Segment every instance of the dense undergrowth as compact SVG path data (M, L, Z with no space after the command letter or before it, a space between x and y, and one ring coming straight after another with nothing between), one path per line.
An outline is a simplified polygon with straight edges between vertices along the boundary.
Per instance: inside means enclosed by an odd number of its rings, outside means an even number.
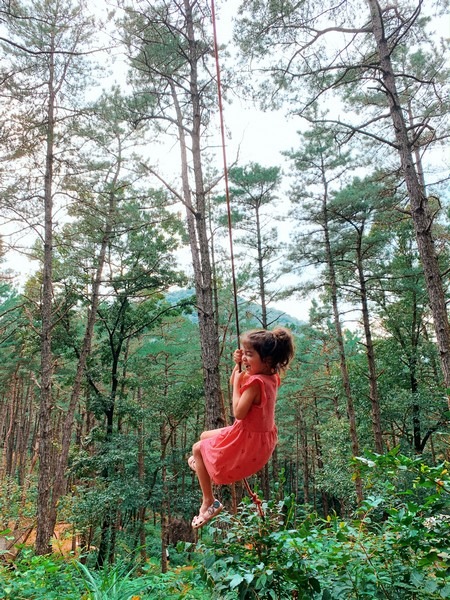
M447 464L430 467L395 451L382 456L373 455L355 462L366 483L366 499L351 518L344 519L337 516L322 518L306 507L296 504L292 497L272 500L265 505L265 520L261 520L251 504L243 504L237 516L224 514L203 532L201 540L195 547L181 544L173 551L174 563L168 573L160 574L155 561L140 565L124 558L111 567L99 570L74 560L39 557L24 549L14 564L2 567L0 574L0 599L66 600L79 599L92 600L225 599L285 599L340 600L363 599L417 600L450 598L450 478Z

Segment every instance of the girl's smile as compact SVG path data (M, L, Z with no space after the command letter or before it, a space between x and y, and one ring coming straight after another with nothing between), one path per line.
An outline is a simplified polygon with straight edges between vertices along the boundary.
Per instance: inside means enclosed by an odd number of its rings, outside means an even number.
M271 374L272 370L267 362L263 361L258 353L251 346L244 344L242 354L242 367L245 372L249 375L264 374Z

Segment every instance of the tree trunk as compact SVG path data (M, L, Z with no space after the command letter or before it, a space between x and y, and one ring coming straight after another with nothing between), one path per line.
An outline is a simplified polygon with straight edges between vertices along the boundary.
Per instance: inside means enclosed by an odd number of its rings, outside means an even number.
M297 433L296 437L297 453L297 457L301 459L303 470L303 488L304 504L310 504L310 478L309 459L308 436L307 429L300 404L298 408ZM293 493L297 493L296 489Z
M163 493L162 497L160 513L161 523L161 572L166 573L168 569L167 544L168 540L168 493L167 478L166 455L167 438L166 429L166 423L163 421L160 426L160 441L161 451L160 455L161 473Z
M102 568L107 561L107 559L110 554L112 542L112 531L115 524L114 522L115 520L113 517L114 511L113 507L108 507L108 511L104 517L102 522L101 531L101 535L97 557L96 562L96 568Z
M13 477L13 461L14 449L16 445L15 435L15 431L17 423L18 403L19 402L18 395L19 380L16 372L12 380L12 384L10 390L10 400L8 404L9 412L6 413L8 418L7 427L4 440L5 467L4 470L6 477Z
M266 292L265 285L264 260L262 247L261 230L259 207L256 205L255 211L257 242L257 258L258 268L259 290L261 309L261 325L263 329L267 329L268 326L267 313Z
M198 43L195 37L192 9L194 3L189 0L184 0L189 48L190 82L190 92L192 111L192 126L191 135L192 153L195 188L195 208L194 215L195 219L196 237L191 239L191 252L199 254L199 260L193 261L198 303L199 323L204 374L206 403L206 425L209 430L225 425L221 407L221 395L219 365L219 348L217 324L217 317L214 312L212 276L207 229L207 218L200 138L201 138L201 108L197 69L198 57ZM194 269L196 265L201 268L197 273Z
M337 285L333 258L329 233L328 224L327 191L327 185L324 180L323 213L323 221L325 244L326 260L328 268L328 284L330 291L336 335L336 339L339 352L339 359L340 369L343 387L347 403L347 414L349 422L352 452L353 456L359 456L360 452L356 423L356 418L348 370L343 336L338 306ZM357 500L360 504L363 499L362 484L361 477L357 471L355 474L355 485Z
M53 468L52 459L52 379L53 375L52 342L52 311L53 289L52 279L53 243L53 193L52 189L53 179L54 150L55 108L54 69L54 47L51 47L49 59L49 75L48 90L46 154L44 184L44 254L41 314L41 367L39 425L39 466L37 512L36 554L41 555L51 552L50 539L53 533L52 518L51 519L52 493L51 489Z
M272 480L276 482L277 482L279 478L279 474L278 453L278 446L275 446L271 459L272 473Z
M32 421L34 420L33 409L33 395L32 384L28 383L25 393L23 414L22 423L23 432L22 435L22 444L19 450L18 475L18 481L22 488L26 488L26 470L28 462L28 456L27 449L29 446Z
M140 421L138 428L138 475L141 485L144 485L145 481L145 433L144 422ZM146 510L146 506L144 505L139 508L138 519L139 542L140 552L140 556L143 564L147 561L146 544L145 521ZM143 406L142 389L140 386L137 393L138 397L138 405L142 411Z
M104 410L106 425L105 441L107 444L111 442L114 430L114 420L119 380L118 372L119 362L124 336L123 323L121 323L120 330L118 335L119 339L116 345L111 337L110 344L112 357L111 374L111 389L108 402ZM101 567L114 556L115 552L117 521L117 507L108 506L107 511L102 524L101 537L97 559L96 566ZM111 481L109 469L115 468L110 466L104 468L102 474L105 481Z
M184 204L186 208L187 225L193 266L199 325L205 391L206 427L212 429L223 426L224 422L221 407L221 396L219 366L219 348L217 322L214 310L213 283L207 230L208 226L207 219L200 139L201 115L200 94L198 86L197 61L197 44L194 27L191 1L184 0L187 31L190 75L190 94L192 113L192 127L190 131L195 187L195 203L193 203L189 176L189 166L187 153L186 132L183 115L173 81L169 81L176 113L181 157L181 172Z
M369 394L371 409L372 428L374 439L375 451L381 454L383 451L383 442L381 422L381 416L378 391L377 374L375 360L375 353L373 345L372 334L370 323L367 293L366 281L364 273L362 251L361 245L362 239L362 231L358 231L357 252L356 251L358 277L359 281L361 305L362 317L365 336L366 355L368 364Z
M447 389L450 388L450 330L445 297L440 271L431 229L432 219L423 187L413 159L412 145L408 137L408 133L397 89L391 58L391 53L388 42L385 36L383 18L378 0L367 0L371 15L373 34L376 42L380 63L382 78L385 89L401 162L401 166L408 194L419 253L424 273L430 306L432 313L444 382ZM450 395L447 402L450 408Z
M335 392L332 399L334 415L338 420L342 418L341 412L339 406L339 400L338 396ZM324 366L327 377L330 378L331 376L331 367L330 362L327 357L328 357L328 352L327 343L325 342L323 350L323 353L325 357L325 361L326 361Z

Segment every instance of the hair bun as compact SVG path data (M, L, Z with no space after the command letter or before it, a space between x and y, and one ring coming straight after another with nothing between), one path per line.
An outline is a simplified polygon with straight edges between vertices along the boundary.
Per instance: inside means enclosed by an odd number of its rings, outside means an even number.
M272 329L272 334L278 339L280 340L288 338L290 338L290 333L287 329L280 327L278 327L273 330Z

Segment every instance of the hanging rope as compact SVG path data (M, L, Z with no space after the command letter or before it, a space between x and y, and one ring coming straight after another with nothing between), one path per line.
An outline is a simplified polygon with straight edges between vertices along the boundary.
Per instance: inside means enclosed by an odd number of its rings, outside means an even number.
M258 493L253 492L247 480L248 479L243 479L244 483L249 494L257 508L259 514L262 520L266 519L265 518L264 512L262 506L262 502L257 494Z
M240 345L240 334L239 323L238 302L237 285L235 273L235 265L233 243L231 207L226 150L224 121L223 114L222 94L221 89L222 88L219 61L219 51L217 37L215 6L214 0L211 0L211 6L214 44L214 52L216 67L217 86L221 136L223 164L227 213L230 254L231 268L233 291L236 332L239 349Z
M231 207L226 150L224 121L223 114L222 94L221 89L222 88L221 81L219 59L219 50L217 36L216 20L215 5L214 0L211 0L211 7L213 31L214 48L214 52L216 67L216 71L218 98L218 102L220 122L222 149L225 189L227 212L228 230L230 253L231 268L233 291L234 306L236 329L238 348L240 347L240 331L239 322L238 299L233 243L232 226ZM264 520L264 514L261 501L257 494L253 492L247 480L243 479L244 483L249 494L257 508L262 519Z

